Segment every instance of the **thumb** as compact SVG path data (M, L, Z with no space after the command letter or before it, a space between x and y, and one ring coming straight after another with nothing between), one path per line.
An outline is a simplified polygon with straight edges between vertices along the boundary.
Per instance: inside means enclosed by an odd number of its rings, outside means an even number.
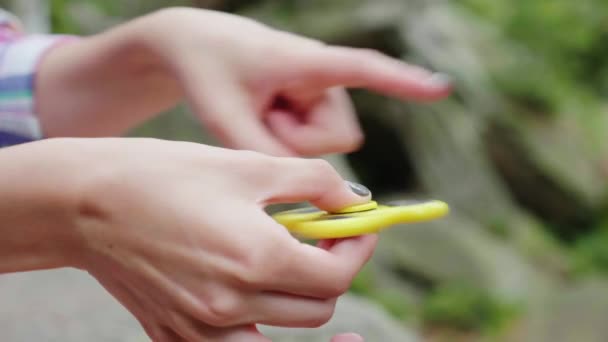
M182 75L182 82L189 104L194 112L209 131L226 146L231 148L252 150L276 156L291 156L295 155L292 151L282 144L266 127L254 107L253 102L243 87L238 81L229 77L230 73L222 64L216 63L211 67L203 68L199 66L182 69L189 71Z
M279 203L290 203L308 201L322 210L335 211L353 205L368 202L371 198L371 192L363 185L344 180L331 164L325 160L319 159L282 158L275 169L275 172L270 190L266 199L266 204Z

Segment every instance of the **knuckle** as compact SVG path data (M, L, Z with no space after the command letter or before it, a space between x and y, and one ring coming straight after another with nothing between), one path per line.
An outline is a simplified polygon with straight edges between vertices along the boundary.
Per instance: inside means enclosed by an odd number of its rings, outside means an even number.
M268 241L249 241L249 243L260 247L261 248L250 248L243 250L240 254L234 261L235 265L232 269L231 276L238 287L245 288L255 288L262 287L269 276L270 276L268 271L273 262L276 257L276 248Z
M206 306L206 312L204 316L205 322L213 326L220 327L232 326L231 325L237 324L240 318L243 314L240 302L236 296L224 293L225 294L213 296L214 297L208 299Z
M255 291L264 290L273 285L279 279L291 276L294 254L290 244L295 243L289 238L288 240L284 234L268 234L262 242L253 243L260 248L250 249L248 256L241 260L233 275L237 287Z
M247 261L242 263L240 269L234 276L235 281L240 287L251 288L256 288L261 287L265 284L266 275L265 268L261 266L262 262L255 258L251 258Z
M278 173L284 171L288 165L288 159L281 157L275 157L265 156L263 161L265 170L266 172L264 176L270 178L270 175Z
M240 160L244 163L251 167L252 170L258 171L262 175L268 176L268 172L273 170L277 165L279 163L278 158L271 157L257 151L240 151Z
M238 155L232 163L239 166L240 172L248 183L257 187L263 188L271 185L274 178L272 175L276 173L279 169L280 163L279 158L269 156L256 151L238 151Z
M324 159L314 159L309 161L309 163L307 166L307 171L310 178L315 180L316 186L322 189L332 188L338 186L343 182L342 177L338 173L332 164L328 161Z
M314 159L309 161L309 169L316 174L321 175L329 176L333 176L336 172L334 168L331 164L331 163L326 160L322 159Z
M276 255L290 255L284 249L282 241L278 240L273 242L271 237L269 240L264 242L264 248L256 249L256 253L251 253L241 264L240 272L236 275L237 279L242 286L259 289L262 288L275 279L282 276L286 268L289 258L285 257L277 258Z

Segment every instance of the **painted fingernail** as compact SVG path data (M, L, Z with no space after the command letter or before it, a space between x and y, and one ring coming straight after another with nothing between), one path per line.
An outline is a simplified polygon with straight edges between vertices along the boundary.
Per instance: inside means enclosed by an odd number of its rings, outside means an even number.
M363 185L356 183L348 181L346 181L347 186L349 187L351 191L359 196L364 197L369 196L371 193L369 189Z
M432 87L441 88L447 87L451 85L451 79L447 74L441 73L433 73L426 81L426 83Z

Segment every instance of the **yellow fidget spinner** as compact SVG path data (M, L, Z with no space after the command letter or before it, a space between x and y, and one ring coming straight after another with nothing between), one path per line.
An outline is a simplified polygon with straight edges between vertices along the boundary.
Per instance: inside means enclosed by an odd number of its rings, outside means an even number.
M273 218L279 223L283 225L291 232L303 238L322 239L350 237L378 232L396 224L422 222L444 217L449 211L448 205L442 201L434 200L423 201L403 200L379 204L373 201L345 208L337 212L331 213L312 207L303 208L284 211L274 214Z

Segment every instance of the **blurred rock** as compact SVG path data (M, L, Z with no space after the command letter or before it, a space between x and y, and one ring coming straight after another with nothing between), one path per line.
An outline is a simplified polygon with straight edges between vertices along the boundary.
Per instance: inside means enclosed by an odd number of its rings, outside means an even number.
M0 275L0 341L5 342L30 342L34 341L55 342L141 342L142 330L138 322L87 273L70 269L32 272L4 275Z
M598 215L598 210L602 207L606 190L600 165L600 155L589 147L588 133L580 125L574 117L543 118L527 118L523 116L516 120L495 119L484 134L484 139L487 152L498 173L506 183L517 202L528 209L551 226L556 235L566 240L571 240L589 231Z
M375 342L409 342L420 341L420 337L412 330L407 328L401 323L396 321L385 312L382 308L366 299L352 295L345 295L339 299L334 316L329 322L320 328L310 329L289 329L263 326L259 327L261 331L271 338L273 342L329 342L333 335L346 332L355 332L363 336L366 341Z
M373 263L392 270L403 277L403 281L416 282L423 286L431 286L436 283L449 282L463 283L486 291L501 298L517 302L524 301L543 291L552 284L551 278L535 268L524 258L513 250L508 244L494 236L474 222L452 213L448 218L428 223L397 226L383 232Z
M530 307L530 313L523 322L521 340L543 342L602 342L608 340L608 281L604 279L597 279L583 282L567 289L542 294L533 302L534 306Z

